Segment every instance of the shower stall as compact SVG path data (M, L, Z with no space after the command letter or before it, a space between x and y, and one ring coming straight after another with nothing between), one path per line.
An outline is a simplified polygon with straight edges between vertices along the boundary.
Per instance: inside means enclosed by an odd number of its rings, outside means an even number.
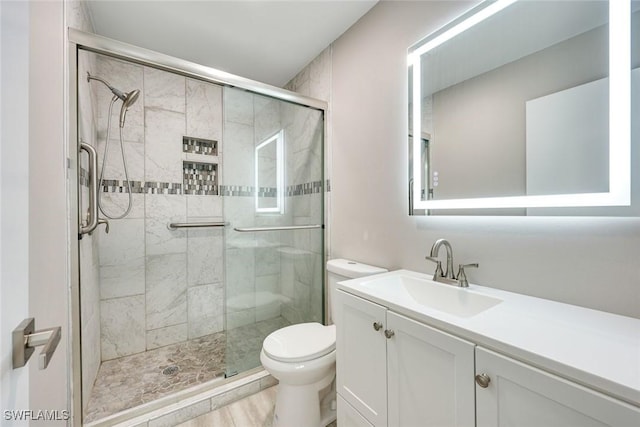
M315 100L187 62L72 30L71 35L76 70L75 105L77 110L79 251L78 319L80 340L83 423L91 423L193 388L213 387L260 367L259 355L264 337L282 326L304 322L324 322L324 104Z

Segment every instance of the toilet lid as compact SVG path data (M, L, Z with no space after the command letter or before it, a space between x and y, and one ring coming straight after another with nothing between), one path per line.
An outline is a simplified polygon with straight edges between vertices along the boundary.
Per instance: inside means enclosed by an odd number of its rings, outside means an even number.
M278 330L272 333L264 340L263 349L268 356L275 360L286 362L298 362L305 361L317 358L329 353L335 349L336 334L335 333L335 325L325 326L319 323L303 323L286 327Z

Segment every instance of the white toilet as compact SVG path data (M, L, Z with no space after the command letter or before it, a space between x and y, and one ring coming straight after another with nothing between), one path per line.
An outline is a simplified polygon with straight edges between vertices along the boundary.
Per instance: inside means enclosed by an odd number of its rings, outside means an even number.
M335 350L336 336L335 325L324 326L317 322L292 325L278 330L270 334L264 341L260 357L263 367L279 381L274 416L273 427L323 427L335 420L336 416L335 405L335 388L332 384L335 377L335 366L336 354ZM386 272L386 269L342 259L336 259L327 262L329 294L329 304L332 319L335 315L332 302L335 297L336 282Z

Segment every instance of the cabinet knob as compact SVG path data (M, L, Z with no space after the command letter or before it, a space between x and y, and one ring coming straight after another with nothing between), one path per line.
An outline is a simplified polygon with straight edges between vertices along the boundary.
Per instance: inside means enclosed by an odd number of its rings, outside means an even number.
M374 322L373 325L373 327L375 331L379 331L383 326L382 324L378 322Z
M386 330L385 329L384 334L387 339L389 339L395 335L395 332L392 330Z
M478 385L483 388L487 388L488 387L490 382L490 378L487 374L483 373L475 376L475 380Z

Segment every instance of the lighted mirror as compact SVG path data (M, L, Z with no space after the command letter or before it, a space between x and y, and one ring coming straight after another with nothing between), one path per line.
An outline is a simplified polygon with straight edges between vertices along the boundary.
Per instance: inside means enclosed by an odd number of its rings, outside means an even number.
M637 47L631 48L631 27L638 28L640 2L616 1L527 1L499 0L483 2L413 46L409 50L409 184L410 214L548 214L552 212L537 208L616 206L631 206L631 84L638 85L640 58Z
M284 186L283 166L284 162L283 155L283 130L261 142L255 149L255 202L256 212L261 213L282 213L284 206Z

